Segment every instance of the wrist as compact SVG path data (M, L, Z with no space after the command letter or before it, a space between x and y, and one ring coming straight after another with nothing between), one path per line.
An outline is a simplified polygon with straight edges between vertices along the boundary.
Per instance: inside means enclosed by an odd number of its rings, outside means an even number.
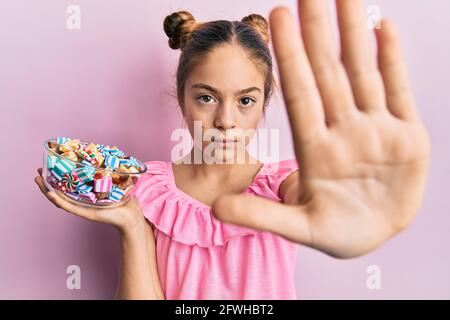
M145 218L142 216L132 221L130 221L121 225L115 226L118 231L121 237L129 238L133 236L141 234L145 234Z

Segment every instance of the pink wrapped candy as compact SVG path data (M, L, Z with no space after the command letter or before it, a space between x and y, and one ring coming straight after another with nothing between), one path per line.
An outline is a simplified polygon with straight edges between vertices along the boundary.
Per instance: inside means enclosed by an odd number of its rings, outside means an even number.
M112 180L111 176L103 176L102 178L98 179L94 178L94 191L97 192L110 192L112 188Z

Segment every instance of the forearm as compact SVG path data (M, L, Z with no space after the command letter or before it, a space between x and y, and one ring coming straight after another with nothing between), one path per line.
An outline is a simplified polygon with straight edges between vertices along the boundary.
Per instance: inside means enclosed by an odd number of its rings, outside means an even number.
M157 272L154 240L149 235L148 225L144 219L139 225L135 226L132 230L120 232L121 238L121 260L118 286L115 297L117 299L164 299L159 282L159 277Z

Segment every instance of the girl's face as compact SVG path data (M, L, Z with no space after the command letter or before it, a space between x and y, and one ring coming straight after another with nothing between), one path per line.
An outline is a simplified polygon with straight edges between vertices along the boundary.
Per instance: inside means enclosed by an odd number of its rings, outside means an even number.
M246 147L255 131L263 111L264 97L264 75L258 67L249 59L244 51L236 46L227 44L215 49L198 65L194 69L186 79L184 91L184 115L189 130L194 140L194 146L202 150L203 157L211 161L233 163L239 163L238 155L245 155ZM194 133L194 124L198 125L196 130L201 129L200 139L196 139L200 133ZM223 140L227 140L224 144Z

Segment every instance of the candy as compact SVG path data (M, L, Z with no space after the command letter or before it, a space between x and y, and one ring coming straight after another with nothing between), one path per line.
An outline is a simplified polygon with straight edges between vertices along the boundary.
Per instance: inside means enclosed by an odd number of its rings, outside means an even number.
M73 151L69 151L62 153L61 156L75 162L77 162L78 158L77 154Z
M97 144L96 146L99 151L99 152L103 153L103 151L105 148L106 147L102 144Z
M109 149L104 148L103 151L105 153L109 153L111 155L119 157L123 157L124 156L124 152L120 150L116 149L113 148Z
M100 199L102 200L98 200L97 203L97 204L102 205L106 205L114 203L112 200L108 199Z
M119 158L115 156L109 155L110 156L106 156L105 161L105 166L111 167L111 168L115 169L119 167Z
M97 153L94 158L96 162L96 166L102 166L103 162L104 162L105 158L101 153Z
M127 166L121 165L119 167L119 171L122 172L127 173L129 172L129 168L125 167Z
M95 195L97 195L97 199L106 199L108 198L110 193L108 192L100 192Z
M112 187L112 179L110 176L106 176L99 179L94 179L94 191L97 192L110 192Z
M84 160L80 162L82 163L82 164L86 166L90 166L93 167L93 165L90 161L86 160Z
M71 171L73 172L66 173L62 176L62 180L60 180L64 183L67 190L73 192L80 184L81 183L75 171Z
M79 185L76 190L79 194L86 194L91 193L92 189L93 191L93 186L90 186L86 184L82 184L84 185Z
M140 168L140 165L136 158L135 158L131 156L130 156L128 160L130 161L130 165L135 167Z
M75 165L72 163L66 160L62 159L58 159L54 167L54 170L60 175L70 172L75 168Z
M58 144L63 144L67 141L71 139L64 137L57 137L56 142Z
M79 200L80 198L80 196L76 193L70 192L66 192L65 195L75 200Z
M53 140L47 142L47 150L45 154L47 169L47 175L46 182L56 190L61 191L73 200L95 205L104 206L109 204L123 202L129 199L129 195L130 191L137 182L138 175L130 175L130 173L140 173L142 166L138 160L126 154L115 146L112 147L99 144L89 143L81 143L79 139L71 139L63 137L58 137L57 141Z
M91 143L86 146L85 145L84 151L86 151L92 158L96 156L94 155L97 154L99 152L95 144L94 144Z
M64 183L60 181L58 182L57 183L55 187L57 189L60 191L65 193L67 190Z
M97 199L94 193L90 192L88 193L83 193L79 195L80 198L88 200L88 202L93 203L94 203L98 200Z
M65 143L59 146L59 150L62 152L76 151L77 150L80 148L80 144L79 146L80 141L78 139L74 139L72 140L66 141Z
M113 187L110 194L109 195L109 199L115 201L115 202L119 202L125 194L125 192L119 188L115 186L113 186Z
M122 176L124 177L120 179L122 180L117 184L120 189L124 190L129 187L133 183L132 179L131 179L126 176Z
M74 170L81 181L82 183L86 183L92 180L94 180L94 169L91 167L81 167L74 169Z
M56 156L49 154L47 157L47 166L49 169L53 169L58 159Z
M53 176L51 175L47 177L47 181L51 186L56 187L58 180Z
M112 182L115 186L116 185L120 183L121 181L121 175L116 173L113 173L111 174Z
M135 168L137 167L132 166L128 168L128 171L131 173L138 173L139 171L139 169Z
M61 179L62 181L62 175L61 175L55 170L51 170L51 175L52 173L53 177L60 181Z
M83 160L89 160L90 158L89 154L84 150L82 149L78 149L76 152L79 158Z

